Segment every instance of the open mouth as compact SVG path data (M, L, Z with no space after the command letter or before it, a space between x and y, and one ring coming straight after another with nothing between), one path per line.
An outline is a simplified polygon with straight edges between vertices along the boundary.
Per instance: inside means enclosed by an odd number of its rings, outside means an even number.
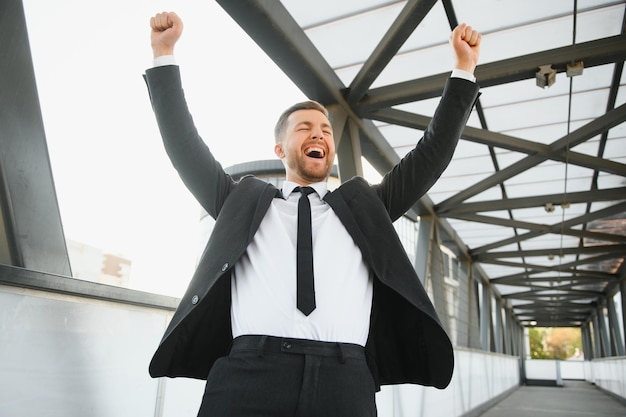
M305 155L312 158L320 159L324 158L325 154L325 152L322 148L318 147L311 147L305 150Z

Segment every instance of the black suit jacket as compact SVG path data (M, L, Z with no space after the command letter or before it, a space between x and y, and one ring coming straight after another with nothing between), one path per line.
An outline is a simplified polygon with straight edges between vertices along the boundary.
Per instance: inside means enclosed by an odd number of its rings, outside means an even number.
M452 346L391 223L405 213L434 183L448 164L478 94L478 86L465 80L450 78L431 123L416 147L389 172L378 185L370 185L362 178L353 178L325 197L361 251L374 276L373 301L369 336L366 345L369 365L378 384L414 383L444 388L451 379L454 363ZM189 377L205 379L215 360L228 353L232 337L230 316L231 296L231 270L253 238L272 200L279 192L274 186L254 177L246 177L236 182L224 172L198 134L187 108L177 65L149 69L145 76L153 107L167 152L182 179L201 204L216 220L214 229L189 286L176 311L150 364L151 376Z

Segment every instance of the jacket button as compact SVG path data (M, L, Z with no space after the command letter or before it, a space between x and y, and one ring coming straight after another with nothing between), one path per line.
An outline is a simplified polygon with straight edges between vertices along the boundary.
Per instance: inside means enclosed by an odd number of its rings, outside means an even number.
M198 303L199 299L198 295L194 295L191 300L191 303L194 305Z
M221 269L223 273L224 272L229 268L229 263L224 263Z

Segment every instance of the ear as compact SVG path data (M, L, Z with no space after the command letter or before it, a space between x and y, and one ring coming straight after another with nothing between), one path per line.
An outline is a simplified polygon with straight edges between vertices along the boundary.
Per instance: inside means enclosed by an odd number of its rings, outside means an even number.
M281 159L285 157L285 154L284 149L282 143L277 143L274 148L274 151L277 157Z

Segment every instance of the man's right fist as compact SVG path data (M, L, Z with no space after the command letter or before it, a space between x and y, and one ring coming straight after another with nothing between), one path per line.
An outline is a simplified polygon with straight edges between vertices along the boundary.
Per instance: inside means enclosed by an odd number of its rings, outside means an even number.
M154 58L164 55L172 55L174 52L174 46L182 34L183 26L182 20L173 12L163 12L157 14L150 19L151 33L151 42Z

